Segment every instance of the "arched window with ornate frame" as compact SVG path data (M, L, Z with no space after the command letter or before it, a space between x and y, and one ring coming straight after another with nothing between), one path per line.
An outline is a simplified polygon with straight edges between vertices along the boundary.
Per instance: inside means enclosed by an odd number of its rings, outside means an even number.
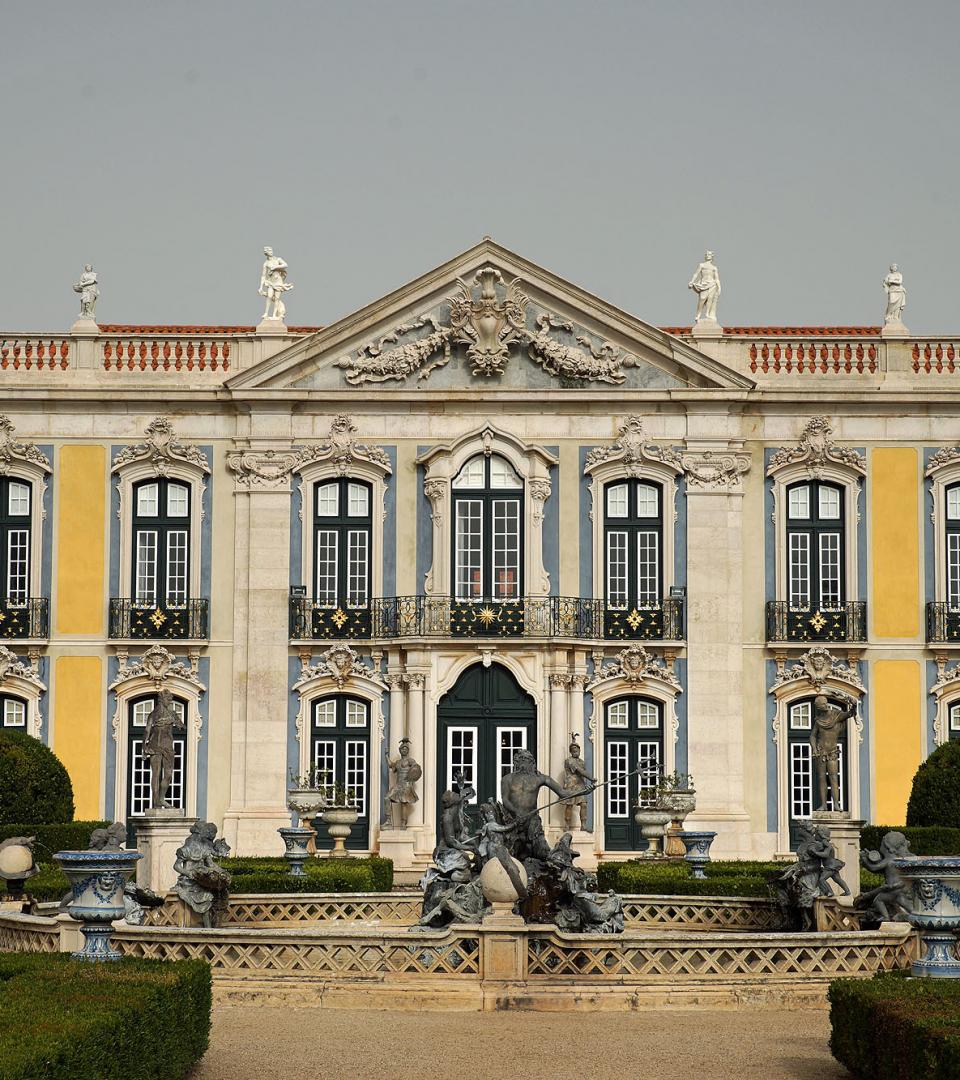
M22 661L10 650L0 644L0 728L24 731L37 738L41 736L43 724L41 709L41 699L47 689L35 668L30 663Z

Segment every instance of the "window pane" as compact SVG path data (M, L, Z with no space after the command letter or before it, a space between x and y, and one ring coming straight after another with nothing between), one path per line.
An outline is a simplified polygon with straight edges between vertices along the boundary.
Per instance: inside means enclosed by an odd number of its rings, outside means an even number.
M493 541L494 553L493 578L495 599L513 599L519 597L519 500L493 500Z
M952 611L960 609L960 533L951 532L947 534L947 600Z
M498 769L497 776L499 792L499 781L513 769L513 758L517 750L526 748L526 737L527 733L525 728L498 728Z
M840 518L840 492L838 488L824 486L819 488L819 515L821 519L836 520Z
M955 704L950 706L949 713L949 726L951 731L960 731L960 704Z
M625 609L628 600L627 557L627 533L620 531L607 531L607 603L609 607Z
M629 513L629 503L628 499L629 489L627 484L618 484L607 488L607 516L618 518L626 518Z
M366 816L367 796L367 740L349 740L346 744L345 786L347 790L348 804L358 811L361 817Z
M351 483L348 486L348 516L361 517L367 517L369 514L369 493L366 486L361 484Z
M638 778L638 801L642 807L650 807L656 804L656 788L661 768L660 742L651 741L637 742L637 764L642 770Z
M810 702L802 702L790 706L789 711L789 724L791 729L798 730L810 730L812 718L812 706Z
M805 610L809 608L810 598L809 533L793 533L788 536L789 549L788 554L789 601L790 608L796 610Z
M459 489L465 488L480 489L484 488L484 459L481 455L473 458L466 462L454 480L452 486Z
M137 516L144 517L144 516L155 517L158 513L159 498L158 493L158 483L141 485L137 490Z
M336 773L336 742L331 739L318 739L314 741L313 765L318 789L323 792L328 799L332 797Z
M348 578L347 587L348 591L347 604L354 607L366 607L368 600L369 532L365 530L349 530L348 535Z
M316 591L315 598L317 603L326 606L334 606L337 601L337 574L338 534L332 530L317 530L317 541Z
M334 727L336 724L336 703L334 699L326 699L316 703L314 709L314 726L321 727Z
M456 518L455 522L456 536L456 598L461 599L481 598L483 593L482 586L482 503L478 500L467 500L461 499L456 501Z
M131 722L134 727L145 727L147 718L152 711L155 705L155 698L147 698L136 702L133 706Z
M637 516L641 518L656 518L659 513L659 493L657 488L648 484L640 484L637 489Z
M628 728L628 703L625 701L611 703L607 707L607 726L610 728Z
M185 605L187 598L187 530L176 529L168 532L167 537L166 567L167 571L166 589L167 593L167 602L172 605Z
M639 701L637 704L637 724L638 728L658 728L660 725L660 711L659 706L651 702Z
M651 604L659 601L659 538L657 532L643 531L637 533L637 557L638 561L637 598L638 604Z
M826 533L819 536L820 572L820 601L821 607L838 607L841 601L840 586L840 533Z
M3 703L3 727L26 727L26 704L18 700L6 698Z
M809 487L805 485L789 489L788 496L788 517L800 519L809 519Z
M517 489L522 487L522 481L507 460L494 454L490 460L490 488L495 489Z
M185 485L179 484L169 484L167 491L167 515L170 517L186 517L188 514L188 504L189 500L188 489Z
M7 568L6 597L11 604L22 604L27 600L29 592L29 530L20 528L8 530L7 539L7 549L6 554Z
M337 516L338 512L338 487L337 483L328 483L319 486L317 493L317 514L322 517L327 516Z
M606 744L606 758L607 796L606 817L611 818L626 818L629 814L628 777L624 775L629 772L627 761L628 744L624 741L608 740Z
M461 772L465 780L475 789L477 784L476 767L476 743L477 729L473 727L450 727L448 733L447 788L452 790L454 786L454 777ZM476 802L476 796L471 801Z
M947 518L950 520L960 520L960 486L947 489Z
M8 513L12 516L25 516L30 514L30 485L23 483L11 481L8 490Z
M149 761L143 753L143 738L132 738L130 744L130 791L128 797L131 814L142 814L152 808L152 798ZM174 760L171 772L171 781L167 794L167 800L169 804L180 809L185 808L184 774L185 740L180 737L174 739Z
M352 700L347 700L346 705L346 726L355 728L367 726L367 707L365 703Z
M136 600L145 603L156 603L157 549L157 532L149 530L138 530L135 537L136 551Z
M790 816L794 818L808 818L812 810L812 751L808 742L790 742L789 775L790 797Z

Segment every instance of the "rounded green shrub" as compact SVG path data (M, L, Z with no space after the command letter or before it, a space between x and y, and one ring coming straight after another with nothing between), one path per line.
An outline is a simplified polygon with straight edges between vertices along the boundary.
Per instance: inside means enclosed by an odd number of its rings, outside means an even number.
M960 743L950 742L941 746L922 763L915 774L907 810L907 826L925 826L960 827Z
M0 826L10 823L37 825L69 822L73 820L74 806L72 786L67 770L50 749L38 740L23 732L7 730L0 732Z

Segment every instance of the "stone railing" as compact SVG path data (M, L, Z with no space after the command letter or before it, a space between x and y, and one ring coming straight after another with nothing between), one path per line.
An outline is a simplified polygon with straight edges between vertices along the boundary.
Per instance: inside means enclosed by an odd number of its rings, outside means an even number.
M914 372L927 374L954 373L960 365L960 344L950 341L927 340L923 342L914 342L912 352L913 368Z
M185 338L122 336L102 341L102 362L105 370L128 371L229 371L232 342L227 338L205 337Z
M71 352L71 340L63 337L18 337L0 339L0 370L51 370L55 369L64 370L70 366Z
M851 375L873 374L878 371L878 351L876 342L859 340L799 341L782 340L752 341L749 347L749 368L752 373L812 375L820 374Z

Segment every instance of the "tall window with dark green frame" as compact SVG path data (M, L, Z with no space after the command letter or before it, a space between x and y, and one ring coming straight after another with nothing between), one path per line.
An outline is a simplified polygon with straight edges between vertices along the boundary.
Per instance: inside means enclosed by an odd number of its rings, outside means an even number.
M605 845L609 850L643 850L647 845L634 818L636 807L653 807L656 796L657 776L653 770L662 771L664 747L663 709L661 703L647 698L631 696L608 702L605 707L604 739L605 747Z
M663 559L663 488L650 480L626 479L605 484L604 498L605 637L659 637L662 632Z
M372 557L372 488L368 483L351 478L321 481L314 485L313 512L313 557L314 563L312 632L314 637L369 637Z
M134 486L132 595L135 606L186 607L189 596L191 486L182 480L159 478L138 483Z
M506 459L496 454L475 456L466 462L452 482L453 508L453 564L452 589L454 598L459 601L491 600L501 602L519 600L523 594L522 564L523 556L523 481Z
M332 799L338 786L345 790L347 804L358 812L358 818L345 842L348 848L366 849L369 844L370 806L370 707L367 701L347 695L336 695L315 700L312 705L311 744L311 766L319 776L318 786ZM332 840L327 836L317 836L318 847L332 847Z
M945 494L945 541L946 569L945 579L947 608L950 613L960 612L960 483L947 487Z
M809 820L816 804L816 771L811 742L813 718L813 698L791 702L787 709L788 735L788 786L790 847L795 850L798 842L798 823L802 820ZM839 793L843 809L849 809L847 751L847 736L845 732L838 741L839 759ZM828 796L827 809L834 810L831 800Z
M30 584L32 486L29 482L15 477L0 477L0 588L2 592L1 600L10 605L24 605L29 598Z
M787 520L786 524L788 603L791 612L836 611L843 606L845 599L845 578L844 491L839 485L820 481L803 481L787 488Z

